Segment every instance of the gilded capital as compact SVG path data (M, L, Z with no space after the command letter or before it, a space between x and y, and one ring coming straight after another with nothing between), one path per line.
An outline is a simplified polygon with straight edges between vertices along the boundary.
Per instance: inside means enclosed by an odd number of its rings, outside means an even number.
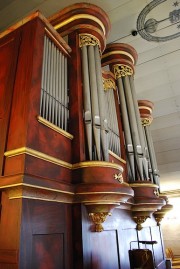
M114 65L113 68L114 73L115 77L115 79L117 79L121 77L124 77L129 75L129 76L133 75L133 70L130 66L122 64L116 64L118 65Z
M154 119L150 116L146 118L141 118L141 122L143 126L146 126L151 125L151 124L153 120Z
M116 88L115 81L113 79L109 78L107 79L103 78L103 84L104 90L108 90L113 89L115 90Z
M94 46L98 45L100 49L100 43L98 39L94 36L90 34L86 34L88 33L84 34L80 34L79 37L79 47L88 46Z

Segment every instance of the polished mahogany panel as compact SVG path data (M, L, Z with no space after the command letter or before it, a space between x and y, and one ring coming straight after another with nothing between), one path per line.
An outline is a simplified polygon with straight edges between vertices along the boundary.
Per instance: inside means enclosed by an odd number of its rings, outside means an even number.
M20 38L19 33L12 33L0 40L0 66L4 68L0 68L0 175L2 175L3 169L3 165L4 153L6 146L7 140L7 136L9 120L11 109L12 97L13 93L13 89L15 77L16 68L17 60L18 53L17 53L19 45Z
M20 269L30 269L34 268L41 269L54 269L58 268L63 269L72 269L72 250L71 243L72 239L71 210L71 205L53 202L23 199L22 219L21 230L21 235L20 264Z

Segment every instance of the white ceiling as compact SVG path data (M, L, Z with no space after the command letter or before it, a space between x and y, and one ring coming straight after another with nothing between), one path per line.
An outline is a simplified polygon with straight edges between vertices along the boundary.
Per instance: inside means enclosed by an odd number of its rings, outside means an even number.
M31 12L39 9L47 18L59 10L71 4L78 2L86 2L95 4L99 6L107 12L111 21L112 27L108 42L119 42L131 44L137 50L139 57L136 68L135 81L135 85L138 99L147 99L153 101L155 106L154 111L154 120L151 126L152 134L159 168L161 177L161 190L164 191L172 189L180 189L180 37L166 42L150 42L143 39L140 35L132 36L131 31L136 29L136 22L139 14L144 7L152 1L144 0L93 0L85 1L63 0L0 0L0 31L4 30L10 25L16 22ZM152 11L147 18L154 18L158 21L168 17L170 12L176 9L180 9L180 1L172 0L167 0ZM177 24L172 26L168 25L168 20L158 25L158 30L154 35L165 36L170 35L178 31ZM173 5L177 2L177 8Z

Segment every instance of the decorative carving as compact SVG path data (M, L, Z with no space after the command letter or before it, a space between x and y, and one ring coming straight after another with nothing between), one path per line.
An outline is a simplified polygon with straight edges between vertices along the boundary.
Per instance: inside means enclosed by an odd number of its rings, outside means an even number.
M115 79L117 79L124 76L128 76L129 74L129 76L133 75L133 70L130 66L121 64L118 64L113 67L114 71Z
M117 174L114 174L115 181L116 180L117 180L121 183L123 183L123 177L121 173Z
M143 227L142 228L142 223L144 223L148 217L149 216L134 216L133 218L137 225L136 228L139 232Z
M152 117L147 117L149 118L141 118L141 121L143 126L147 126L151 124L153 119Z
M156 189L152 192L158 197L159 197L159 193L157 189Z
M111 216L112 214L108 212L97 212L95 213L89 213L89 216L95 225L95 231L98 232L102 232L104 229L102 225L102 223L106 220L107 216Z
M116 88L115 81L114 80L109 78L110 79L103 79L103 84L104 90L108 90L113 89L115 90Z
M156 219L157 226L160 226L162 220L164 216L155 216L155 221Z
M94 36L90 34L86 34L88 33L84 34L80 34L79 37L79 45L80 47L87 46L94 46L98 45L100 49L100 43L98 39Z

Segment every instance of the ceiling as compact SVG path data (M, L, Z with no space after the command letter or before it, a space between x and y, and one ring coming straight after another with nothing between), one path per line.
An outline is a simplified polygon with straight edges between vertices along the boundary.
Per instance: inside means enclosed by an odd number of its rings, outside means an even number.
M154 119L151 128L156 154L159 169L161 177L161 191L178 190L180 191L180 37L164 42L154 42L145 40L138 33L135 37L131 34L132 30L136 30L136 23L139 14L143 9L152 0L93 0L85 1L63 0L0 0L0 31L2 31L33 11L39 10L47 17L55 13L59 10L71 4L78 2L86 2L98 5L108 13L112 26L111 32L109 37L107 43L116 42L127 43L133 46L137 50L139 58L136 66L135 81L135 85L138 99L147 99L153 102L155 107L153 113ZM176 22L171 24L169 18L169 12L180 9L180 1L172 0L155 0L158 2L163 2L147 14L147 18L153 18L160 23L156 23L157 31L151 35L164 37L180 32L180 16L176 18ZM165 20L162 22L158 21Z

